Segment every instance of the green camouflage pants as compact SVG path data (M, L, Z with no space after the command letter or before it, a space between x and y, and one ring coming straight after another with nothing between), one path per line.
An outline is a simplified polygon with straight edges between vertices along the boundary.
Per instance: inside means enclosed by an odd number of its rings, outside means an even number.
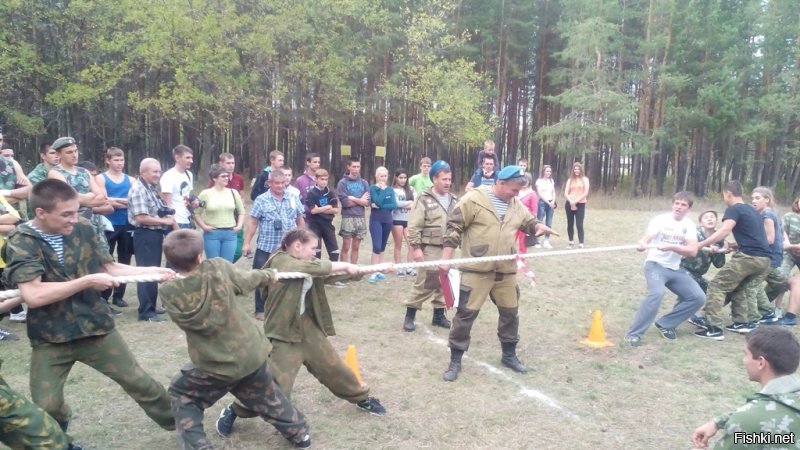
M792 270L796 267L800 268L800 256L797 256L785 250L783 257L782 264L780 268L782 273L784 277L788 279L790 275Z
M129 396L136 401L149 417L161 427L167 430L175 430L174 418L171 412L169 398L163 386L157 382L140 367L124 341L116 330L112 330L109 334L81 339L66 343L47 343L34 346L32 350L30 376L30 388L33 401L60 423L68 422L72 413L64 398L64 384L75 362L82 362L110 378L122 387Z
M438 268L431 270L419 270L413 287L411 299L405 302L405 306L409 308L420 310L426 301L430 301L434 308L444 308L445 306L438 276ZM442 247L433 245L424 245L422 249L425 261L441 260L442 251Z
M787 279L784 277L780 267L773 268L763 276L761 281L757 284L751 284L747 293L748 308L749 312L748 317L749 321L758 321L761 317L774 313L774 305L772 302L778 295L788 290ZM762 284L766 280L766 287Z
M687 269L687 271L691 277L695 280L700 287L704 293L706 293L708 289L708 281L701 275L694 272L692 272Z
M468 351L471 339L471 328L488 296L498 309L498 321L497 334L501 343L517 343L519 339L519 318L518 314L519 296L519 289L516 283L516 274L504 274L492 272L462 272L459 299L459 305L454 316L448 342L450 349Z
M291 397L294 382L301 366L305 365L309 372L336 396L352 403L356 403L367 398L369 393L369 388L359 383L353 371L345 365L323 332L307 315L301 315L303 337L303 341L299 343L292 343L275 340L271 340L273 348L270 356L269 367L275 378L276 382L287 397ZM243 408L241 404L234 403L234 410L239 417L253 417L253 413Z
M64 450L69 446L69 439L56 421L36 405L18 394L7 385L0 376L0 442L14 449Z
M746 292L760 286L770 269L770 261L768 257L761 257L745 255L741 252L735 252L729 262L719 270L714 278L709 284L704 312L709 324L716 327L723 327L727 320L723 310L726 295L732 293L731 304L732 322L743 323L749 322L749 308Z
M173 377L169 390L180 446L185 449L213 449L203 429L203 421L204 411L229 392L233 395L254 414L271 424L286 438L292 441L300 440L309 432L304 415L295 409L289 400L276 385L265 361L255 372L239 380L221 380L197 368L191 363L186 365Z

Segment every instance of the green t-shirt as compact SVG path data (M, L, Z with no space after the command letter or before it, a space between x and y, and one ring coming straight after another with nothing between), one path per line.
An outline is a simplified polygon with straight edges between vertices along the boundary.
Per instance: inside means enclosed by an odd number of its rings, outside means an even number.
M425 191L433 186L433 183L429 176L426 176L421 174L417 174L408 179L408 184L414 188L415 192L419 194Z

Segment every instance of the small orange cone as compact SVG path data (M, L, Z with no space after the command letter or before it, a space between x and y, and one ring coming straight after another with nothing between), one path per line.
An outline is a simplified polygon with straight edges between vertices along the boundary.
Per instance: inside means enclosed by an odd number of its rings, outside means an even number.
M354 373L359 383L363 384L363 382L360 373L358 360L356 354L356 350L354 345L348 345L344 362Z
M606 340L606 335L604 329L601 312L598 310L594 310L593 316L588 338L580 341L581 344L594 348L605 348L614 346L614 344Z

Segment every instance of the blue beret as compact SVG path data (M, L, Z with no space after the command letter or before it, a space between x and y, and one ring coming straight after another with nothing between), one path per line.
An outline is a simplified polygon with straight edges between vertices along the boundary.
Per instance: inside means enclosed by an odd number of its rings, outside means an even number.
M509 165L500 170L498 174L498 180L504 180L502 181L518 178L524 177L524 172L520 166L514 165Z
M433 163L429 172L429 176L432 181L437 173L444 170L446 171L450 171L450 165L445 161L441 160L437 160L437 161Z

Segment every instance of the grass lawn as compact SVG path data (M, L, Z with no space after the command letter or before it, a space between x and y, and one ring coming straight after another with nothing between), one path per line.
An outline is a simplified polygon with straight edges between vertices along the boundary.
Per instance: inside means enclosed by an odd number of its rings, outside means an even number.
M417 315L417 332L403 333L404 300L408 297L413 279L388 275L386 281L372 285L365 280L341 289L328 289L338 335L330 339L343 356L348 344L356 345L362 376L389 412L385 417L374 417L333 396L307 372L301 369L292 398L311 423L313 444L316 449L400 448L658 449L691 448L690 432L713 416L738 406L759 386L747 380L741 362L744 338L731 332L722 343L691 337L695 328L687 323L678 328L678 341L666 341L651 327L640 349L620 345L646 287L641 270L645 254L618 251L583 255L578 254L529 260L539 279L535 288L519 277L521 292L519 357L532 369L527 375L516 374L500 366L500 348L496 333L497 311L488 301L473 327L471 347L465 358L463 372L454 384L440 379L448 364L447 330L430 327L431 305ZM77 363L66 385L66 397L74 412L70 431L81 445L93 449L175 449L175 436L158 428L116 384L85 366ZM188 359L184 335L173 323L137 323L135 286L130 286L127 297L132 306L115 322L142 366L164 385ZM634 244L655 214L669 211L669 199L627 201L599 198L589 203L586 215L587 248ZM205 429L216 447L229 449L290 448L270 425L258 419L238 419L231 439L221 439L213 429L217 414L232 399L229 395L206 412ZM28 396L29 345L24 340L2 343L3 377L18 391ZM595 351L578 343L587 335L593 309L602 310L607 336L616 346ZM553 227L563 235L552 241L556 250L567 247L564 212L558 208ZM692 220L709 205L722 211L722 203L696 205L690 213ZM3 321L2 326L24 336L24 326ZM368 263L370 250L366 240L361 247L361 263ZM665 296L662 312L672 307L674 295ZM251 261L243 259L238 264L245 268ZM252 299L241 299L251 309Z

